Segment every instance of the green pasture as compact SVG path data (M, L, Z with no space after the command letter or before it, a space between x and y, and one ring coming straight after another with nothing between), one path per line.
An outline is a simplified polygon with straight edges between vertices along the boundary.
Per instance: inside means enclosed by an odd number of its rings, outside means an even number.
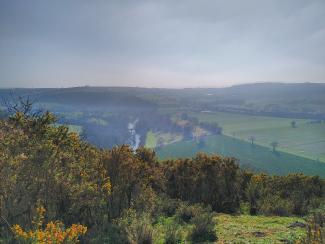
M297 221L304 222L303 218L293 217L262 216L239 215L235 215L219 214L217 217L217 227L218 243L257 243L262 244L266 243L270 244L277 243L292 243L296 240L304 237L306 232L305 228L289 228L288 226L292 223Z
M302 218L296 217L261 216L239 215L217 214L216 219L217 224L216 229L218 239L217 244L230 243L255 243L264 244L287 243L292 243L296 240L305 237L306 229L301 227L291 228L288 226L296 221L305 222ZM185 239L193 226L190 224L181 224L173 217L160 217L154 227L153 234L155 238L154 244L161 244L165 243L165 238L166 230L171 227L176 229L181 239L180 243L192 243Z
M145 147L150 148L154 148L169 144L177 142L182 140L182 135L180 134L175 133L171 133L155 132L155 133L150 130L151 131L148 131L146 136Z
M320 175L321 177L325 177L325 164L320 162L284 152L278 151L274 152L269 148L258 145L251 145L248 141L241 140L224 135L217 135L213 136L209 136L205 137L204 143L198 143L194 141L182 141L174 143L158 148L157 151L158 158L161 160L173 158L192 157L199 152L205 152L211 154L220 154L224 156L230 156L241 160L238 162L243 165L249 165L257 170L267 172L271 174L278 174L282 175L297 172L301 172L310 175Z
M155 135L151 130L149 131L148 131L146 136L145 147L148 148L155 148L157 144L157 140Z
M271 142L278 142L278 150L315 160L325 162L325 122L316 122L311 120L303 119L280 118L274 117L256 116L218 112L210 113L189 113L190 116L198 118L201 122L217 122L223 129L223 134L243 140L250 141L251 136L255 139L253 143L264 146L269 147ZM294 129L291 125L292 120L296 122L296 126Z

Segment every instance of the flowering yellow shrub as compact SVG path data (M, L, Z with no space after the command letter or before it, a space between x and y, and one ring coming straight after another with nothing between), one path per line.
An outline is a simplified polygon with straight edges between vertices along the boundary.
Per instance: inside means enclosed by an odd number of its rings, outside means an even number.
M33 222L36 228L35 230L25 231L18 225L13 225L12 229L17 239L24 241L28 243L39 244L49 244L72 243L78 243L78 238L86 233L87 227L77 224L72 224L72 226L68 228L65 228L63 223L59 221L52 221L46 224L45 229L43 228L43 224L45 209L42 207L37 207L37 217Z

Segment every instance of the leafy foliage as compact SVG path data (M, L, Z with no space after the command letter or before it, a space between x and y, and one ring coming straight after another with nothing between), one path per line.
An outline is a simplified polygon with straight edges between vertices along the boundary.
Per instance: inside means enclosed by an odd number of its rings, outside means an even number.
M87 243L152 243L163 235L164 243L177 243L187 238L195 243L217 240L215 217L213 211L228 213L239 213L240 205L247 204L251 214L282 215L304 215L319 205L324 198L325 184L319 177L296 174L285 176L270 176L263 174L254 174L240 169L235 159L215 155L211 156L201 153L190 159L181 159L158 162L154 151L142 148L134 151L127 145L117 146L110 150L99 149L81 140L77 134L70 132L66 126L54 126L56 118L50 113L31 114L19 112L0 122L0 216L9 226L17 223L10 229L0 226L1 238L10 238L10 231L14 232L16 238L39 242L40 235L45 241L49 233L75 241L88 230L83 239ZM164 228L161 236L154 231L162 216L172 219L173 223L183 227L172 230ZM45 217L43 208L38 209L40 218L35 221L35 206L43 206L47 211ZM191 226L188 231L179 233L184 226ZM33 229L35 222L38 227Z
M307 214L308 210L318 207L324 195L325 188L324 181L317 176L311 177L300 174L292 174L284 177L282 176L269 176L262 174L260 175L253 175L246 189L247 198L250 204L250 213L255 214L259 213L261 214L285 216L292 215L303 215Z
M135 210L131 209L129 209L129 210L125 212L122 218L118 219L117 223L120 228L122 228L126 234L129 243L149 244L153 243L153 230L150 216L147 214L137 214Z
M47 219L59 219L68 224L79 222L91 227L99 224L107 210L105 202L111 191L111 184L103 162L100 156L100 151L80 140L77 134L69 132L67 127L62 126L58 127L52 126L56 119L52 114L46 113L36 116L29 116L18 112L8 120L0 122L0 182L0 214L10 223L19 223L27 228L31 227L34 206L39 202L47 209Z
M63 243L70 244L77 243L79 237L85 234L87 230L87 227L77 224L72 224L72 226L68 228L64 228L64 224L60 221L52 222L47 223L45 228L43 230L44 221L44 217L45 209L41 206L37 208L37 215L34 221L33 220L34 226L34 230L25 231L18 225L13 225L12 230L15 235L16 239L21 241L24 243L34 243L39 244L54 243L59 244Z
M168 225L166 230L164 244L174 244L181 243L182 241L180 234L177 228L177 226L173 225Z
M307 221L307 234L305 238L302 238L296 241L298 242L296 243L307 244L311 243L316 244L320 244L325 242L325 211L324 206L312 211L312 213L308 216Z
M239 207L240 201L240 182L241 184L240 169L233 158L224 158L217 156L211 156L211 157L201 153L192 159L185 159L171 160L164 162L167 181L167 193L173 198L177 198L194 203L198 203L199 202L211 206L213 210L224 212L236 212Z
M196 216L191 219L191 222L194 226L190 234L190 240L196 243L208 242L207 241L213 242L217 240L217 237L215 227L216 223L213 215L206 212L206 213L201 214Z

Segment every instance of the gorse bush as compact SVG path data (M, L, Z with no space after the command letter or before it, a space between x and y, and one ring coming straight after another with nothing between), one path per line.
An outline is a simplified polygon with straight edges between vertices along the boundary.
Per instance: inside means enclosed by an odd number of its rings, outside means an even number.
M47 219L61 219L66 224L81 223L91 226L95 225L107 211L105 201L111 192L111 186L109 177L100 156L100 151L93 147L81 141L76 133L70 133L67 128L62 126L58 127L52 126L56 118L48 112L36 117L27 116L21 113L17 113L8 120L0 121L0 214L9 223L19 223L27 228L31 228L31 216L33 216L33 208L40 200L47 210Z
M210 209L206 209L202 206L199 204L191 205L187 203L182 203L176 211L176 218L181 222L189 223L190 222L192 218L203 213L212 211Z
M317 207L324 198L325 182L317 176L313 177L296 174L285 176L270 176L262 174L257 175L241 170L234 158L226 158L216 155L210 156L201 153L191 159L179 159L160 162L156 159L154 151L142 148L134 151L127 145L116 146L110 150L99 149L81 140L77 134L70 132L66 126L55 126L56 117L49 112L34 115L18 112L9 118L0 121L0 239L9 240L13 238L10 227L17 224L14 229L15 233L25 235L26 230L33 230L34 207L40 202L46 210L43 223L49 223L48 230L45 225L39 229L43 232L55 229L63 233L67 230L64 226L76 227L75 222L88 229L82 240L86 243L152 243L156 237L154 229L157 219L161 216L178 220L179 225L193 225L189 238L194 242L216 239L213 214L202 206L211 206L211 211L230 213L238 213L243 202L247 205L251 214L294 215L304 215L312 208ZM177 242L178 238L174 232L170 231L165 235L166 239Z
M268 195L268 196L260 200L259 211L260 214L268 215L287 216L288 216L293 213L293 209L294 205L290 200L284 199L278 196L279 195L273 195L275 196Z
M176 211L176 218L180 224L184 224L188 223L193 226L189 234L188 239L195 243L210 241L216 241L217 239L216 231L215 226L216 228L215 214L212 212L210 207L205 207L199 204L191 205L187 203L181 203L179 207Z
M307 233L305 238L296 241L296 243L301 244L321 244L325 243L325 212L323 208L321 211L317 211L313 213L308 217L307 222Z
M324 181L317 176L312 177L299 174L293 174L286 176L268 176L264 174L259 175L252 175L250 180L245 190L247 200L250 205L250 214L264 214L285 216L292 215L303 215L307 214L309 209L318 207L321 202L320 199L324 197L325 189Z
M123 217L118 220L117 221L117 225L126 233L128 241L128 243L135 244L149 244L153 243L153 233L152 222L151 217L147 214L143 214L139 215L135 210L131 209L130 209L126 211L125 212L123 216Z
M152 151L139 150L137 155L127 146L121 146L110 151L98 149L82 141L77 134L69 132L68 128L63 126L54 126L55 118L51 113L45 113L34 116L29 116L23 113L17 113L8 119L0 121L0 209L1 219L5 219L9 224L18 223L28 229L32 227L31 218L33 214L33 208L39 200L47 210L46 220L59 219L68 225L75 223L81 223L90 229L89 233L95 234L106 223L111 222L112 218L120 217L123 210L133 206L146 209L153 204L156 195L151 185L159 189L158 179L159 173L155 173L156 167L143 159L149 160ZM6 236L11 235L7 229Z
M87 232L87 227L77 224L73 224L70 228L65 228L63 223L59 221L51 222L47 223L45 228L43 228L44 222L44 217L45 209L40 205L37 209L37 214L34 219L33 224L33 230L28 231L24 231L21 226L17 224L12 227L12 230L15 235L16 240L23 243L32 243L41 244L54 243L59 244L64 243L69 244L73 244L78 242L78 238L83 235Z
M103 152L103 162L110 178L111 186L111 193L108 198L108 208L109 217L113 219L121 216L124 209L127 209L131 207L147 211L152 210L156 197L156 193L154 190L158 191L162 188L163 182L163 178L161 175L161 171L157 162L148 160L154 158L154 154L153 151L140 148L134 153L130 147L122 144L122 146L113 148L112 150Z
M207 212L194 216L191 220L191 224L195 225L194 226L189 235L190 240L194 243L211 242L213 242L217 240L216 229L216 222L214 218L214 214Z
M195 209L196 211L195 207L191 206L187 204L182 204L177 210L176 214L177 218L180 222L183 222L188 223L196 214Z
M241 188L241 172L234 158L225 158L218 156L209 156L205 154L199 153L194 159L187 159L169 160L164 162L164 169L166 176L166 190L169 196L193 203L202 203L206 205L210 205L214 211L233 213L239 209Z
M182 242L182 239L177 226L175 225L168 225L165 231L165 235L164 244L177 244Z
M178 209L182 202L177 199L172 199L164 194L160 194L162 195L158 197L156 202L155 207L153 214L157 217L162 215L165 216L170 217L176 214L176 210Z

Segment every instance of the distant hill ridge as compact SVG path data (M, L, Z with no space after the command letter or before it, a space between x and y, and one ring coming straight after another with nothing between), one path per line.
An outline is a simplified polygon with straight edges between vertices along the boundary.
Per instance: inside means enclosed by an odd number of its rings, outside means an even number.
M66 106L82 106L99 109L109 106L120 107L137 107L154 109L161 106L181 107L197 111L204 110L251 114L270 116L300 118L321 119L325 119L325 84L321 83L253 83L251 84L243 84L230 87L220 88L195 88L173 89L132 87L95 87L89 86L66 88L28 88L0 89L0 99L8 99L13 93L13 96L29 96L41 103L54 103Z

